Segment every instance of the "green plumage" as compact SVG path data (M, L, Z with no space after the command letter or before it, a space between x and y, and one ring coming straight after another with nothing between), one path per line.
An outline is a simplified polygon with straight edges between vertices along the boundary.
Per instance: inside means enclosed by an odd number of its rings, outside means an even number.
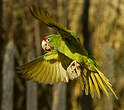
M24 76L25 77L29 79L33 79L38 82L41 83L53 84L59 82L67 82L76 78L80 81L82 89L83 91L84 89L86 96L90 93L93 98L94 96L94 92L96 91L98 97L100 98L100 92L99 87L108 97L108 89L112 92L115 97L117 98L116 94L115 94L109 81L104 75L104 74L100 72L94 59L90 57L84 48L82 48L78 37L75 33L65 27L57 22L43 9L39 8L31 7L30 10L33 16L42 22L50 27L55 29L59 34L53 34L46 36L46 39L49 38L52 40L49 42L49 46L52 47L52 50L39 57L28 63L21 66L17 67L18 72L23 74Z

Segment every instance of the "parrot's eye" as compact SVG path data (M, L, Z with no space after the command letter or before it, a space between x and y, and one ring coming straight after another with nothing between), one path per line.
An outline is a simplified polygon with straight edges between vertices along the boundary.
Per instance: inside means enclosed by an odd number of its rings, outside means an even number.
M45 40L47 41L45 42L50 42L52 40L49 38Z

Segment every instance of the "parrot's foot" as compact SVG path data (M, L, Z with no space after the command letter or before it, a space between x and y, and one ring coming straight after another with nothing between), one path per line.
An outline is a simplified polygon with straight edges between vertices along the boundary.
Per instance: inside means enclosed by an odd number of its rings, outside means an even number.
M80 69L80 64L75 60L72 62L71 63L67 69L67 70L70 74L72 77L72 79L79 77L81 72Z

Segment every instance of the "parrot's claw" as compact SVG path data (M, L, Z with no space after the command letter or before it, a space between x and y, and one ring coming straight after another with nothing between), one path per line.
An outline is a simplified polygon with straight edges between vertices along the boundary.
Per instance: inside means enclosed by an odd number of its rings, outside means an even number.
M72 77L72 79L77 78L79 75L80 77L80 64L75 60L72 62L71 63L67 69L68 72L71 73Z

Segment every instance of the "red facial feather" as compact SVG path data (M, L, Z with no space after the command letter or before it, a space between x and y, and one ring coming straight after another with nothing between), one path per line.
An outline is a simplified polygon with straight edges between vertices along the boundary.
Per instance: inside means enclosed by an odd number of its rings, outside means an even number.
M42 39L45 41L46 41L46 37L48 36L46 36Z

